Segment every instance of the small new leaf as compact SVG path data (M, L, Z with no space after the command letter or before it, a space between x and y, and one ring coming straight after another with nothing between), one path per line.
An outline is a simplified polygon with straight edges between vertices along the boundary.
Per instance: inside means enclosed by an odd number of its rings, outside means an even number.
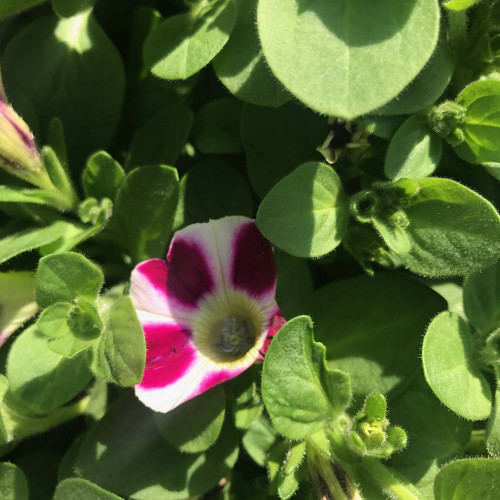
M97 266L80 254L69 252L65 252L47 256L41 259L39 265L36 277L36 287L35 294L36 300L40 307L45 308L57 302L71 302L80 297L92 302L96 300L103 283L103 273Z
M94 347L94 359L91 367L95 375L120 386L127 387L138 384L141 380L145 369L146 349L144 334L130 297L126 296L120 298L111 306L102 336L99 341Z

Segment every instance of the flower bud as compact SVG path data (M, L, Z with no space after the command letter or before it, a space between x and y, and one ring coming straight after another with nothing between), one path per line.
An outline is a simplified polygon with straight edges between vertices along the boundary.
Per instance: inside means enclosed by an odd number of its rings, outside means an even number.
M348 443L353 451L362 455L366 455L381 458L387 458L393 453L402 449L407 445L407 436L405 431L399 427L390 426L388 419L386 418L387 408L386 398L382 394L374 393L368 396L365 402L363 409L355 416L352 430L348 436Z
M42 188L50 188L52 185L36 147L33 135L27 125L11 106L4 101L0 99L0 167L7 171L7 172Z
M429 114L429 123L433 130L449 144L455 147L461 144L465 139L463 128L465 120L466 109L458 103L451 101L446 101L431 110Z

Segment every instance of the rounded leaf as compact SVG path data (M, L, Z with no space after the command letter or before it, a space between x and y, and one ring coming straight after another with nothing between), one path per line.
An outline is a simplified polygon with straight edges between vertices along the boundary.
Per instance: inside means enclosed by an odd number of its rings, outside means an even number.
M435 500L470 500L474 499L489 500L497 500L500 486L500 460L488 458L470 458L466 459L459 459L448 464L439 471L434 482L434 492Z
M467 323L457 314L449 312L443 312L432 321L427 330L422 347L422 359L425 377L430 387L434 393L446 406L459 415L470 420L480 420L485 419L490 415L492 395L488 383L476 365L474 359L474 349L470 329Z
M80 297L92 302L96 299L103 284L103 275L100 268L80 254L72 252L64 252L43 257L40 261L36 276L36 287L35 292L36 300L40 307L45 308L57 302L71 302Z
M464 130L466 142L473 151L479 151L484 148L489 151L498 152L500 149L500 81L496 80L481 80L468 85L460 94L457 98L457 103L465 107L466 111L465 116Z
M212 389L184 403L168 413L154 413L154 419L158 430L168 443L183 452L192 453L198 453L206 450L212 446L220 435L225 415L225 395L224 390L221 386L217 386Z
M279 81L275 79L264 61L255 23L255 12L257 5L257 0L237 0L238 12L236 23L230 38L226 45L213 61L213 65L217 76L225 87L235 96L244 101L261 106L277 107L290 100L292 96L284 90Z
M265 358L262 379L262 395L266 409L271 417L274 427L278 432L291 439L303 439L327 426L349 403L351 396L351 384L349 375L339 370L328 370L325 359L325 346L314 341L311 317L299 316L282 327L271 343Z
M412 82L395 98L388 103L377 110L376 113L380 113L384 115L402 115L414 113L422 110L428 106L432 105L443 93L450 81L455 65L454 59L444 42L438 44L432 56L426 65Z
M404 264L414 272L428 276L440 277L466 274L477 271L493 263L500 254L500 217L491 203L463 185L449 179L433 178L418 179L420 189L404 210L410 223L404 231L411 244L410 252L400 256Z
M83 354L71 360L53 352L47 345L48 339L33 326L24 331L15 341L9 353L7 363L7 375L11 391L16 398L20 400L33 412L39 414L47 413L58 408L76 396L87 384L91 377L91 373L87 367L87 357Z
M386 103L397 95L420 71L431 56L438 40L439 24L439 6L437 0L415 0L411 2L402 2L398 0L335 0L320 0L313 2L302 0L260 0L258 5L257 20L260 39L265 57L273 73L290 92L311 108L327 115L350 119L371 111Z
M279 182L265 197L257 213L257 225L264 236L275 245L293 255L300 257L317 257L329 253L339 244L347 228L349 213L348 201L338 177L332 168L321 163L309 162L301 166Z
M197 1L189 12L171 17L155 28L147 38L144 45L144 57L146 64L156 76L167 79L186 79L196 73L209 63L225 45L234 26L236 19L237 9L234 0L214 0L210 2Z
M442 147L442 141L437 135L433 133L424 115L413 115L401 125L390 142L385 161L384 170L386 177L392 180L397 180L403 178L411 178L416 179L429 176L437 167L441 157Z

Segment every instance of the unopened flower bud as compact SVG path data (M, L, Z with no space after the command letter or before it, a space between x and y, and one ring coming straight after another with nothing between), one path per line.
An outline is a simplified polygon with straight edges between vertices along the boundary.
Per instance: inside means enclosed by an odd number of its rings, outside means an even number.
M449 144L455 147L461 144L465 139L463 128L465 120L466 109L459 104L453 101L446 101L434 108L433 108L429 114L429 123L433 130Z
M14 110L11 106L4 101L0 99L0 167L7 171L7 172L42 188L50 188L52 185L36 147L33 135L25 122Z

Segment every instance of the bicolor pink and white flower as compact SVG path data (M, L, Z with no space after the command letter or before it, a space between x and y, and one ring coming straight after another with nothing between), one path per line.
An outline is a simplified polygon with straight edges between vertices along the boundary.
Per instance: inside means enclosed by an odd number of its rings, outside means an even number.
M132 272L130 294L145 333L147 351L145 372L142 381L135 388L136 395L144 404L156 411L167 412L184 402L240 374L258 360L262 360L273 336L285 322L275 300L276 280L276 268L272 246L260 233L253 220L237 216L232 216L186 227L175 234L166 259L153 259L140 263Z

